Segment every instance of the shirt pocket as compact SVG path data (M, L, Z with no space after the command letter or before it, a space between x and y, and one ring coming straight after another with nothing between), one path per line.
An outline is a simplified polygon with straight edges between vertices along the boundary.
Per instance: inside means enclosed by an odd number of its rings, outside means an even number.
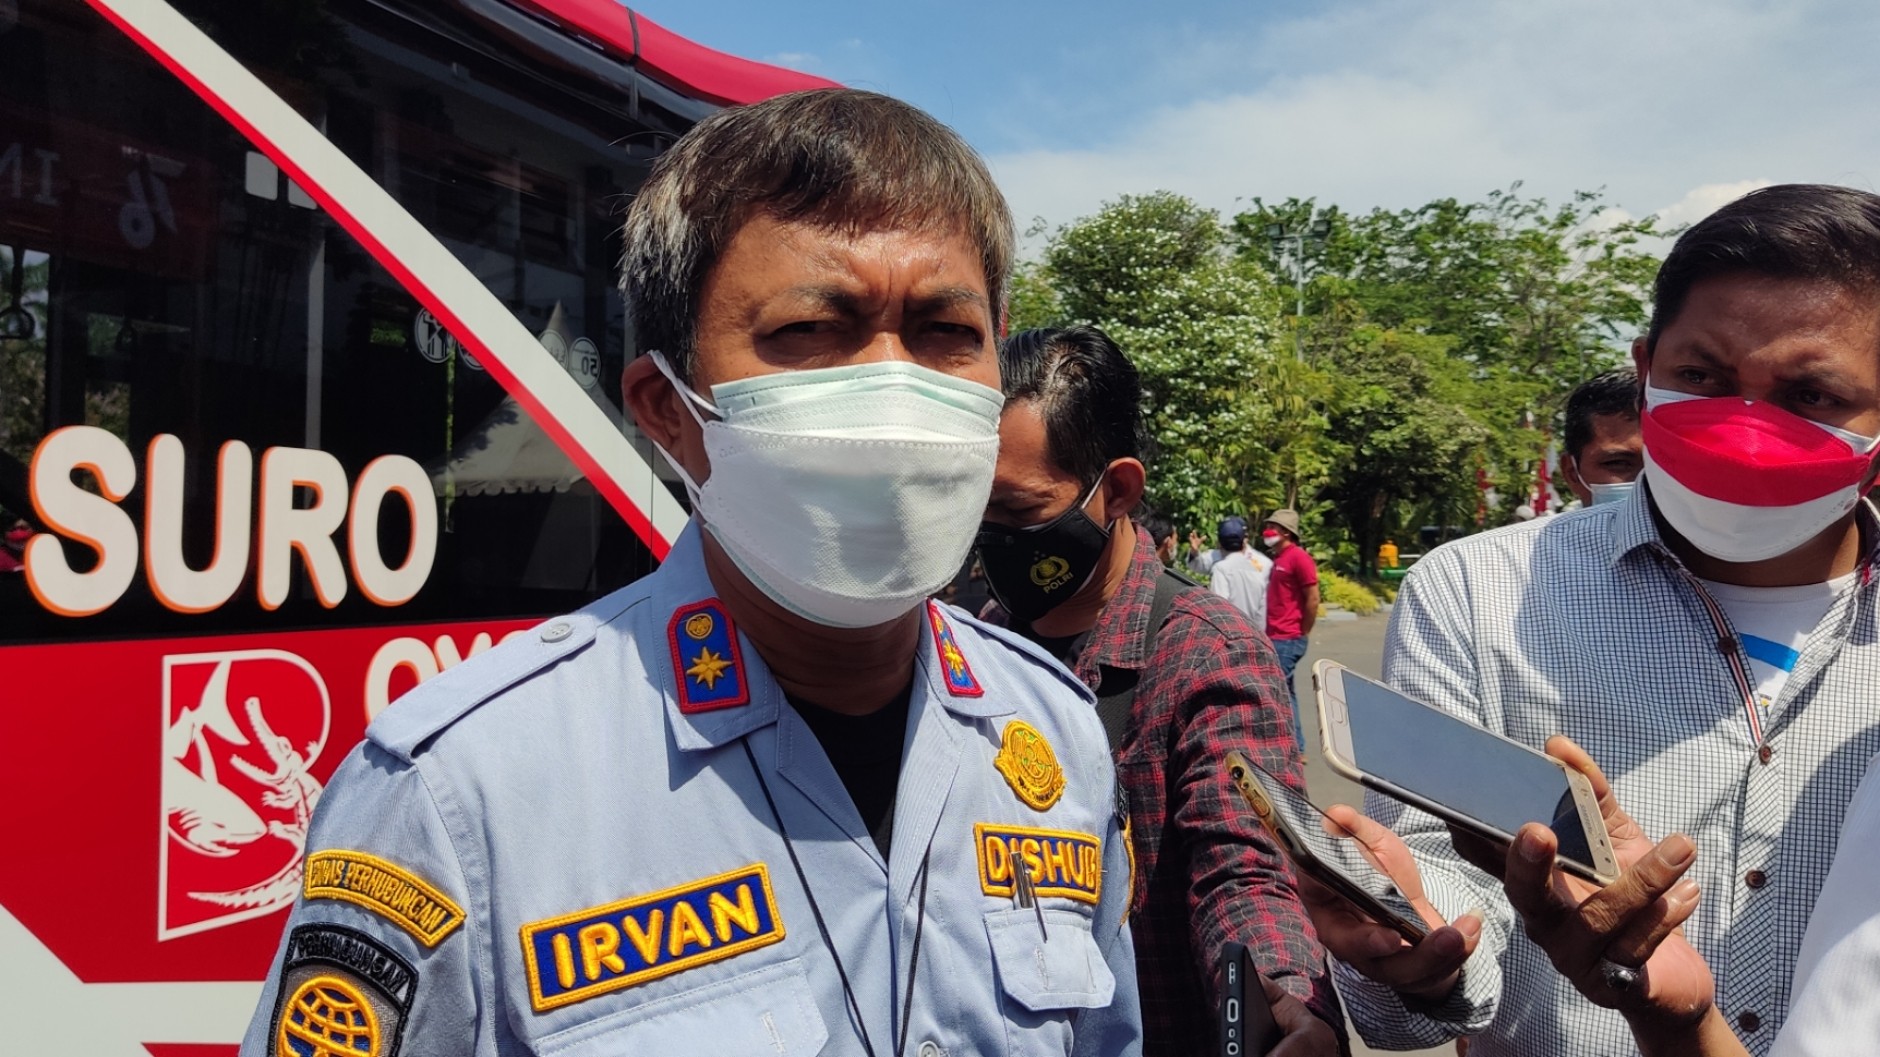
M1014 908L987 913L986 924L1002 998L1010 1054L1020 1057L1036 1054L1062 1054L1070 1051L1075 1013L1081 1010L1107 1007L1115 993L1115 979L1091 931L1090 919L1075 911L1045 909L1043 931L1035 908Z
M655 1054L670 1057L811 1057L821 1051L829 1037L801 959L793 959L633 1006L560 1030L537 1041L534 1051L544 1057L615 1057L627 1054Z

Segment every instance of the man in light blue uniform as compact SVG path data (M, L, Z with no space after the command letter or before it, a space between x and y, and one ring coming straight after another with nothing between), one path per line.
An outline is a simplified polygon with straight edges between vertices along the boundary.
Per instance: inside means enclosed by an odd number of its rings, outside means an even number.
M1125 914L1134 888L1115 779L1089 692L1027 643L927 600L965 557L989 489L1000 403L993 337L1012 252L1010 217L982 164L956 136L915 109L868 92L793 95L708 118L663 156L627 219L626 287L641 345L665 350L630 364L622 385L636 420L686 478L696 517L656 574L428 681L381 715L329 784L310 831L304 885L242 1052L260 1054L858 1054L870 1057L1137 1053L1141 1029Z

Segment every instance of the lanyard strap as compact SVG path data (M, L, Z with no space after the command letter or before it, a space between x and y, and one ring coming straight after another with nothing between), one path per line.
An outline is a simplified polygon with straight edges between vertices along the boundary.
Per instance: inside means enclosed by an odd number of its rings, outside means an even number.
M800 862L762 770L747 739L740 742L782 838L789 858L808 901L823 944L834 962L848 1008L855 1021L868 1057L877 1057L871 1038L840 954L836 947L806 873ZM930 842L920 864L916 926L909 966L909 972L894 1057L904 1057L924 924L932 846Z
M1696 593L1708 616L1718 637L1718 650L1724 656L1743 702L1752 744L1760 747L1764 740L1760 711L1746 665L1744 664L1741 640L1729 623L1727 616L1696 575L1690 572L1678 558L1667 550L1662 552Z

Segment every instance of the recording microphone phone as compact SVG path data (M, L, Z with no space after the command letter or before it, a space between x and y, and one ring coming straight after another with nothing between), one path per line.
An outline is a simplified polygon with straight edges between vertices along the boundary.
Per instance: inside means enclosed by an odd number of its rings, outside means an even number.
M1280 1040L1271 1007L1246 946L1238 941L1229 941L1223 947L1221 958L1222 999L1220 1005L1220 1057L1261 1057Z

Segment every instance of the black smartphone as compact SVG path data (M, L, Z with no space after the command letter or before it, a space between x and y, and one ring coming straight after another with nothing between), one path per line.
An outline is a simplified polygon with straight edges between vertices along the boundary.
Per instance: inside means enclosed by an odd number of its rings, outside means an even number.
M1281 1040L1277 1024L1247 947L1239 941L1229 941L1224 945L1221 956L1222 998L1220 1004L1220 1054L1224 1057L1262 1057Z

